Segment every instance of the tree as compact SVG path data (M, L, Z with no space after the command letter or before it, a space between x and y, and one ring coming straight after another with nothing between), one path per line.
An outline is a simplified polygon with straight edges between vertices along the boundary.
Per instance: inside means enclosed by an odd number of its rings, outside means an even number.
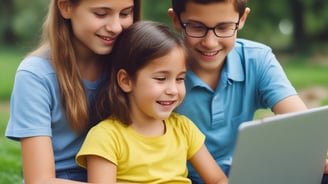
M0 10L0 25L1 25L0 29L1 39L0 41L5 44L9 45L10 44L14 41L15 38L13 32L13 27L12 23L13 23L14 8L14 4L12 0L0 0L0 5L1 3Z

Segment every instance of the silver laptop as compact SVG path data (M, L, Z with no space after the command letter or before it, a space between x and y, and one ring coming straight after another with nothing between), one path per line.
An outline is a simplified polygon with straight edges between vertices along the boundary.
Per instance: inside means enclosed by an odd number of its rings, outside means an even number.
M310 109L306 111L275 116L259 120L243 123L240 127L234 155L229 177L229 184L320 184L323 173L325 160L327 155L328 145L328 106Z

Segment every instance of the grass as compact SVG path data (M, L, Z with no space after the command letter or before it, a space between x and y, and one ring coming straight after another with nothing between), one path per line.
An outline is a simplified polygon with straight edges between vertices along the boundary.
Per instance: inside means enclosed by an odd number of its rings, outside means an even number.
M0 51L0 85L1 83L0 92L0 100L7 100L10 95L12 88L12 84L13 86L15 72L18 66L24 55L25 54L21 51L17 51L10 49L5 49L1 48Z
M2 136L0 136L0 184L8 184L21 183L22 179L20 150L19 143L8 139L3 136L4 135L5 128L9 118L9 100L15 73L17 67L25 54L24 52L12 50L0 49L0 85L1 83L0 92L0 133ZM284 70L286 71L287 75L297 90L301 90L313 86L323 86L328 88L328 73L327 75L328 68L327 61L326 65L310 64L308 63L313 63L311 58L297 57L292 57L277 57L282 61ZM261 114L268 113L268 110L259 110L257 117L261 116ZM328 98L321 101L321 105L328 105ZM327 57L322 60L327 60Z
M9 104L6 102L0 102L0 134L2 135L0 138L0 146L1 144L0 151L0 184L12 184L21 183L22 181L21 164L20 147L19 143L8 139L3 136L5 130L6 124L9 118Z
M18 66L24 55L23 51L19 51L11 49L1 48L0 51L0 85L1 83L0 92L0 146L0 184L13 184L22 183L21 160L20 151L20 147L19 143L8 139L4 137L5 128L9 118L9 99L12 89L14 78L15 72Z

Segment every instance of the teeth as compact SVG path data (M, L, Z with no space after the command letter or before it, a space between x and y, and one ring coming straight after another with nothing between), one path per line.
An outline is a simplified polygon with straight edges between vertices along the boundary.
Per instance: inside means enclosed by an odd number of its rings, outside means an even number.
M159 101L158 103L162 105L170 105L174 103L175 102L167 102Z
M109 37L105 37L101 36L101 38L105 40L110 41L112 39Z
M217 52L209 52L205 53L207 52L202 52L203 55L208 56L213 56L217 54Z

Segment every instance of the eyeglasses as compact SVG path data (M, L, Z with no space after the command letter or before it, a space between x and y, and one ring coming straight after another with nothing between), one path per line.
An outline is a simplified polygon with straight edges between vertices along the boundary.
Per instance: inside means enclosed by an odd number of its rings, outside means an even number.
M239 22L235 23L236 22L220 23L213 27L208 27L201 23L195 22L182 23L180 20L181 25L184 29L186 34L191 37L197 38L201 38L206 36L209 30L213 30L214 34L218 37L223 38L227 38L233 36L238 28L239 24Z

